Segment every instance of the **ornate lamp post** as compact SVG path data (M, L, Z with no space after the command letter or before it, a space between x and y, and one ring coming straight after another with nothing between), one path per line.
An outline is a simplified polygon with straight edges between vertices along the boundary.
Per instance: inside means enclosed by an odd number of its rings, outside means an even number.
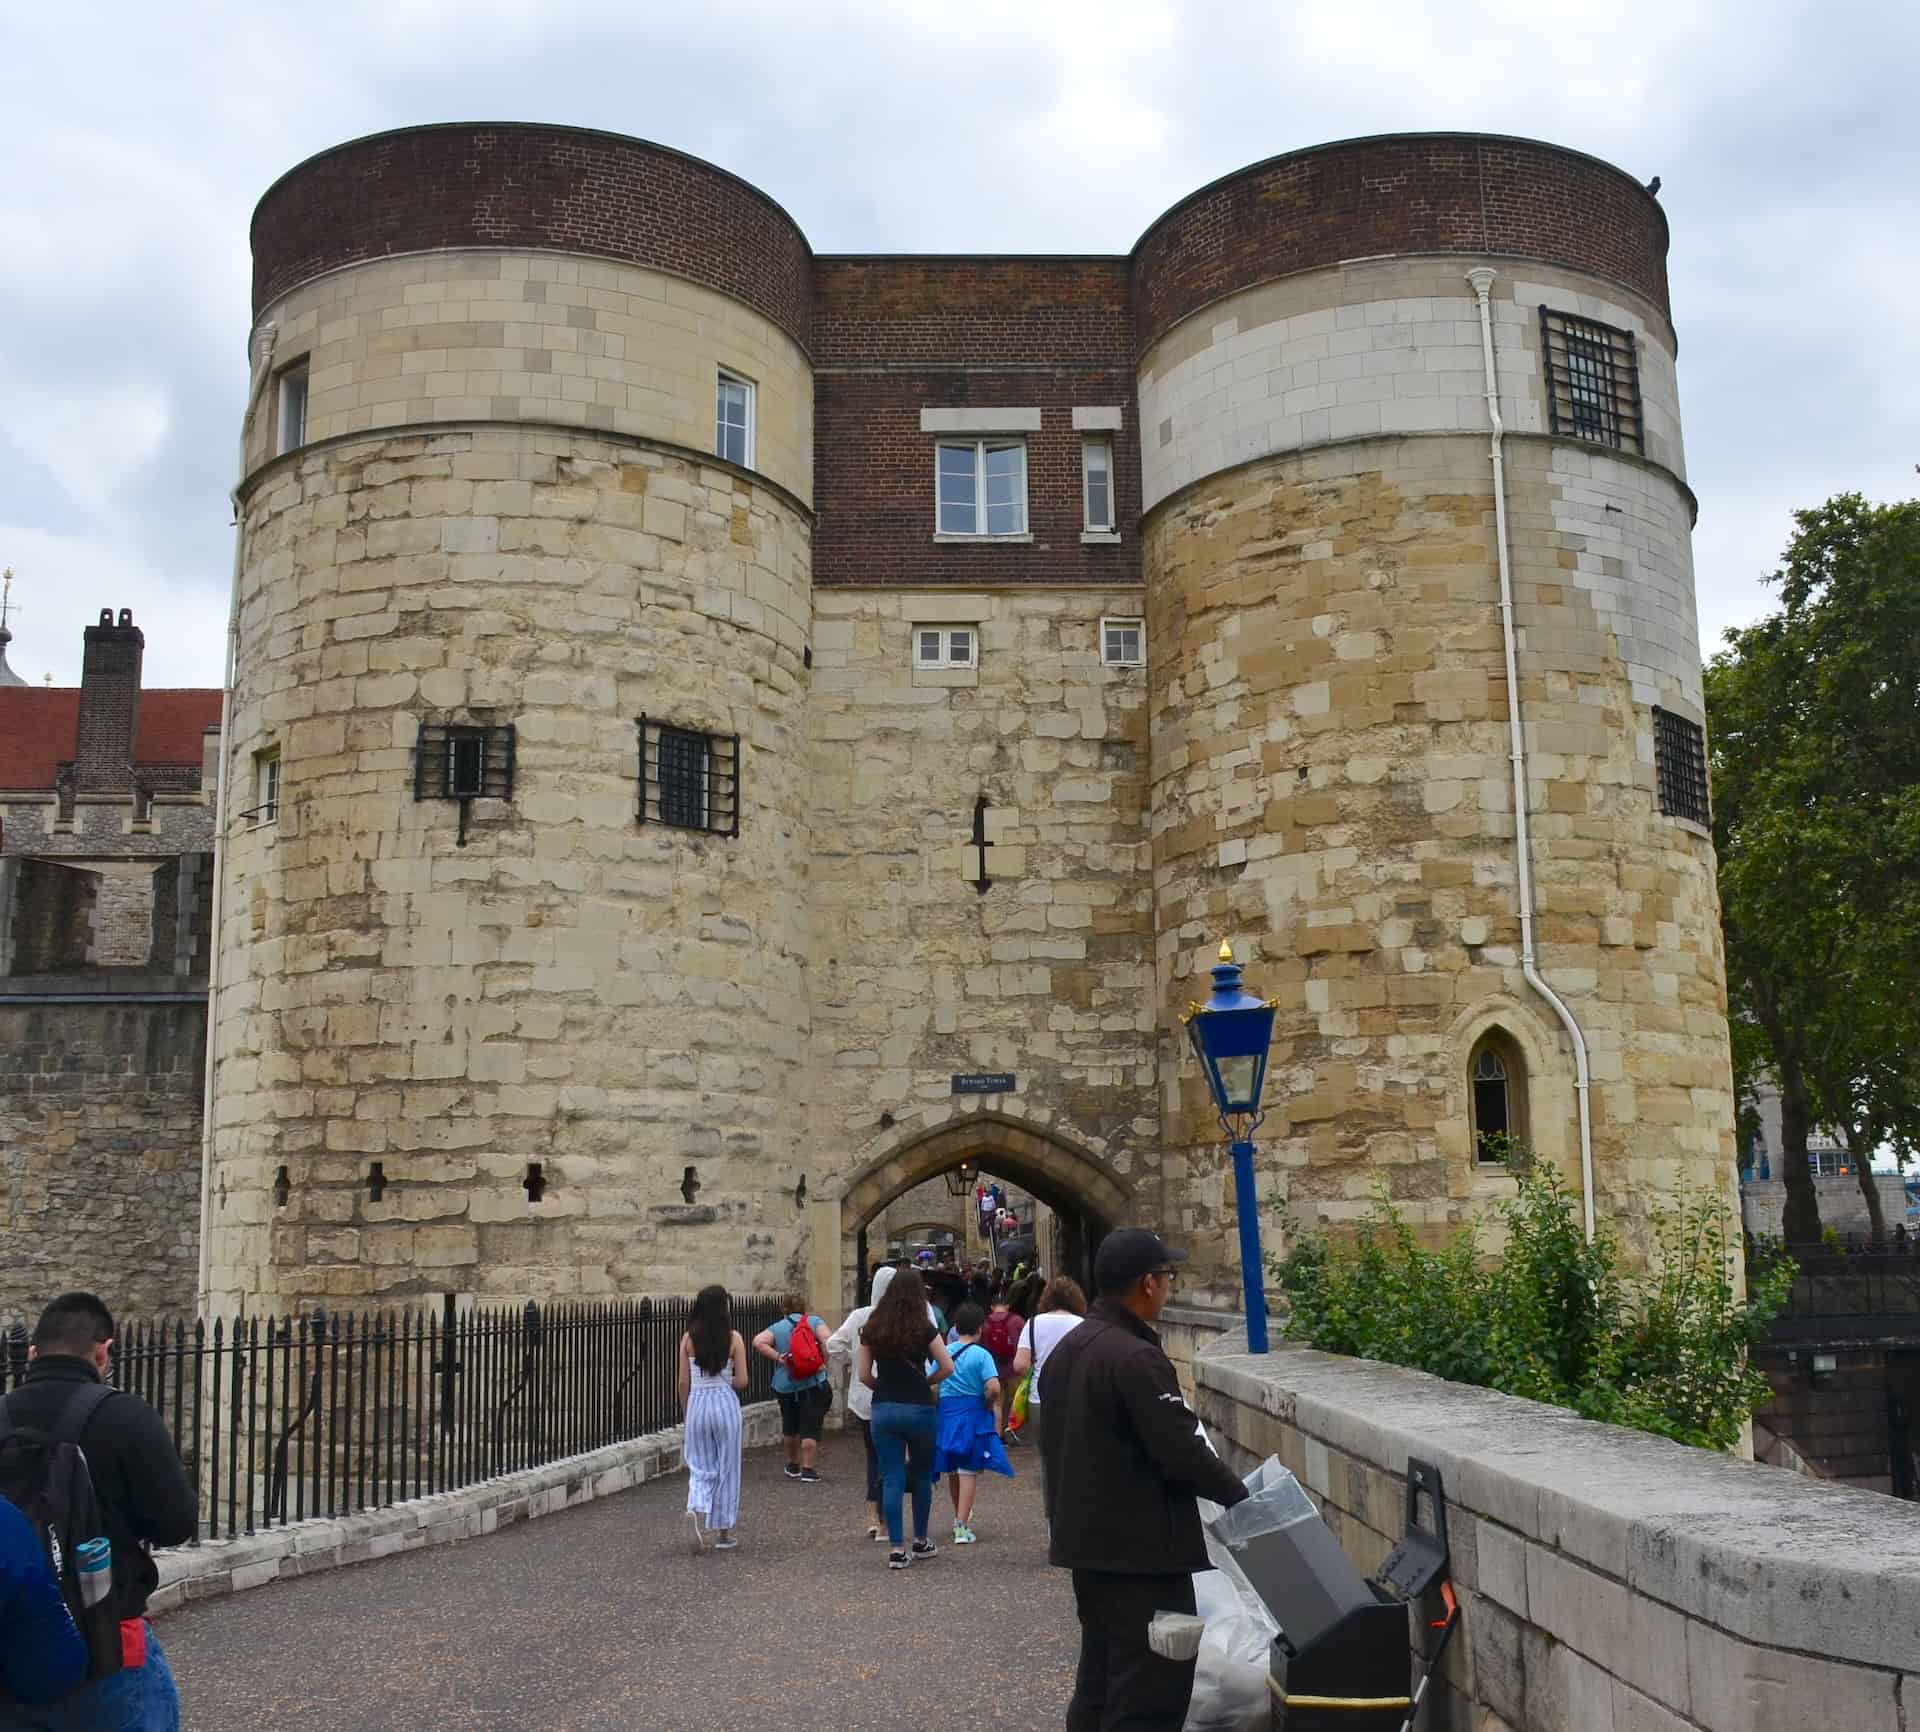
M1206 1005L1191 1004L1183 1020L1230 1145L1234 1170L1244 1297L1250 1351L1268 1352L1267 1316L1253 1165L1253 1134L1265 1117L1260 1107L1277 1001L1260 999L1241 988L1241 967L1233 962L1230 944L1223 942L1213 971L1214 990Z

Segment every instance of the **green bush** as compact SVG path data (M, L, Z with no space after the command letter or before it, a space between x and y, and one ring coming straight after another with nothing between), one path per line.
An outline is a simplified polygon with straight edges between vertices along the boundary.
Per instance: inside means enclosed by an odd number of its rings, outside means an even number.
M1397 1209L1382 1194L1350 1243L1286 1222L1291 1250L1268 1264L1291 1309L1286 1334L1322 1350L1419 1368L1455 1382L1500 1390L1704 1447L1729 1448L1769 1395L1768 1383L1748 1362L1786 1299L1795 1267L1784 1255L1755 1263L1744 1301L1736 1295L1730 1215L1724 1203L1706 1194L1652 1209L1656 1258L1644 1276L1622 1273L1617 1239L1603 1225L1585 1242L1577 1202L1556 1170L1533 1164L1528 1150L1509 1151L1519 1194L1500 1208L1508 1239L1497 1259L1483 1256L1477 1222L1438 1251L1421 1246Z

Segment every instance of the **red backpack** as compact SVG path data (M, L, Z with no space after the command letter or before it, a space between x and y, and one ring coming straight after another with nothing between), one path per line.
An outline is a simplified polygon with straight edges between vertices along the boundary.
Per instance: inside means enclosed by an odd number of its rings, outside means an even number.
M978 1342L989 1351L999 1368L1008 1367L1018 1349L1018 1336L1023 1322L1011 1309L993 1313L985 1321Z
M815 1331L803 1311L798 1313L789 1339L787 1368L791 1378L798 1382L803 1382L819 1374L826 1366L825 1356Z

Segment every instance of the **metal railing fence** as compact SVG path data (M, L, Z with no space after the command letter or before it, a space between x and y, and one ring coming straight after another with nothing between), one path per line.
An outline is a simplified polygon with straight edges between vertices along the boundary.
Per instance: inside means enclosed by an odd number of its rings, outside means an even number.
M683 1300L464 1308L449 1294L439 1307L337 1314L316 1308L295 1316L120 1324L110 1375L115 1385L142 1397L161 1414L199 1491L202 1538L224 1538L314 1517L336 1517L447 1491L678 1425L677 1349L690 1306ZM16 1322L0 1342L0 1394L18 1384L26 1370L26 1327ZM748 1340L783 1314L777 1298L735 1297L734 1324ZM750 1352L746 1404L771 1399L771 1363Z

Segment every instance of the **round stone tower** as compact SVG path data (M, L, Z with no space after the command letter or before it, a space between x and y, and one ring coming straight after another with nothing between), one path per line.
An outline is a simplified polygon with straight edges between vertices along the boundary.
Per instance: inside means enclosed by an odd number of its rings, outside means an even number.
M722 170L639 141L555 126L428 127L363 139L308 160L267 192L253 220L256 387L248 418L221 917L207 1287L215 1303L461 1291L522 1295L670 1290L704 1278L764 1291L791 1273L761 1219L798 1180L774 1122L800 1098L806 1034L801 896L807 833L800 746L806 682L813 429L805 241L782 209ZM757 1153L758 1188L732 1190L715 1169Z
M1706 823L1700 673L1663 212L1646 189L1606 164L1547 144L1436 134L1365 139L1277 157L1207 187L1161 217L1134 252L1152 721L1152 844L1162 1028L1200 987L1223 934L1279 1009L1262 1147L1262 1200L1310 1220L1351 1220L1383 1182L1414 1221L1436 1227L1511 1193L1501 1137L1528 1141L1579 1189L1589 1159L1597 1211L1632 1230L1650 1193L1698 1184L1731 1194L1733 1122L1713 856ZM1221 1294L1235 1285L1223 1147L1193 1064L1163 1048L1168 1140L1185 1148L1189 1231ZM1528 980L1507 667L1515 665L1536 974ZM1493 366L1502 435L1496 468L1487 368ZM1514 658L1503 629L1502 530Z

